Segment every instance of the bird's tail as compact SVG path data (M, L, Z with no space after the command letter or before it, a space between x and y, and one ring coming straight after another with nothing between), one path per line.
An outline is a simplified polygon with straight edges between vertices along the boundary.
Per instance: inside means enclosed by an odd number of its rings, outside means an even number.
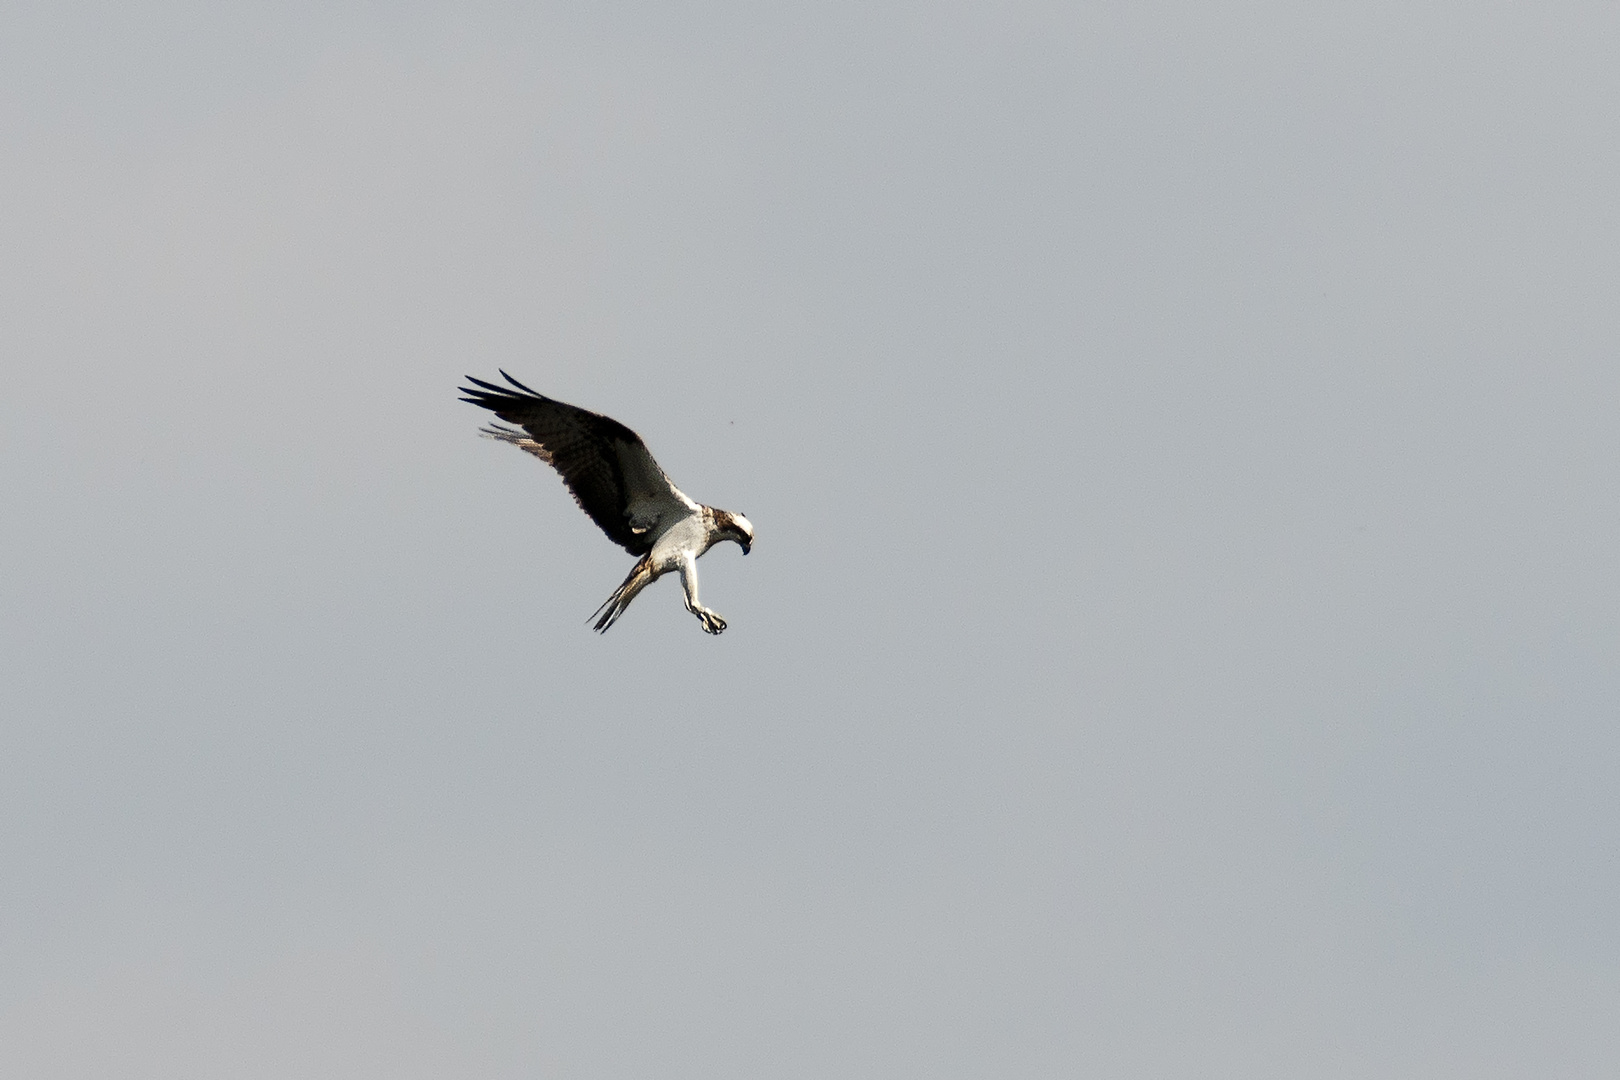
M625 580L592 616L596 621L593 629L603 633L616 622L639 592L655 580L650 555L639 559Z

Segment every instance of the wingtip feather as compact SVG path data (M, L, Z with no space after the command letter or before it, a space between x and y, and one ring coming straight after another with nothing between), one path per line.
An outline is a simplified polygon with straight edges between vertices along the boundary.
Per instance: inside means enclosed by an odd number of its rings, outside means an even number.
M538 398L543 398L544 396L528 387L513 377L503 369L498 369L500 373L509 383L528 394Z

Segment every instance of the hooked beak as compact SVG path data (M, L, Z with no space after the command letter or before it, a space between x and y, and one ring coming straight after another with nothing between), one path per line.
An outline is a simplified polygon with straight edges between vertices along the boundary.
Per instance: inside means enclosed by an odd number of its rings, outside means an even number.
M749 542L745 542L741 544L742 550L745 556L751 551L751 541Z

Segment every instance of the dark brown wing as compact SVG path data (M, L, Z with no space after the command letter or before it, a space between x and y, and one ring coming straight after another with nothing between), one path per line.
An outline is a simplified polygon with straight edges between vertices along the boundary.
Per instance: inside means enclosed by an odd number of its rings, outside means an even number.
M463 400L493 411L501 419L520 426L527 435L497 427L486 429L486 434L516 444L554 466L579 505L613 541L635 555L645 554L662 530L658 526L690 512L694 505L672 485L637 434L614 419L539 395L502 371L513 390L467 376L474 387L462 387Z

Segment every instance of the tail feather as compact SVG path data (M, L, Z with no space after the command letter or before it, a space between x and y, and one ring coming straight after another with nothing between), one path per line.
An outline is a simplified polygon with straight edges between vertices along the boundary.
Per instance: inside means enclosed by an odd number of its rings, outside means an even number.
M649 557L643 556L635 565L625 580L591 617L596 620L593 629L602 634L617 621L638 593L654 580Z

